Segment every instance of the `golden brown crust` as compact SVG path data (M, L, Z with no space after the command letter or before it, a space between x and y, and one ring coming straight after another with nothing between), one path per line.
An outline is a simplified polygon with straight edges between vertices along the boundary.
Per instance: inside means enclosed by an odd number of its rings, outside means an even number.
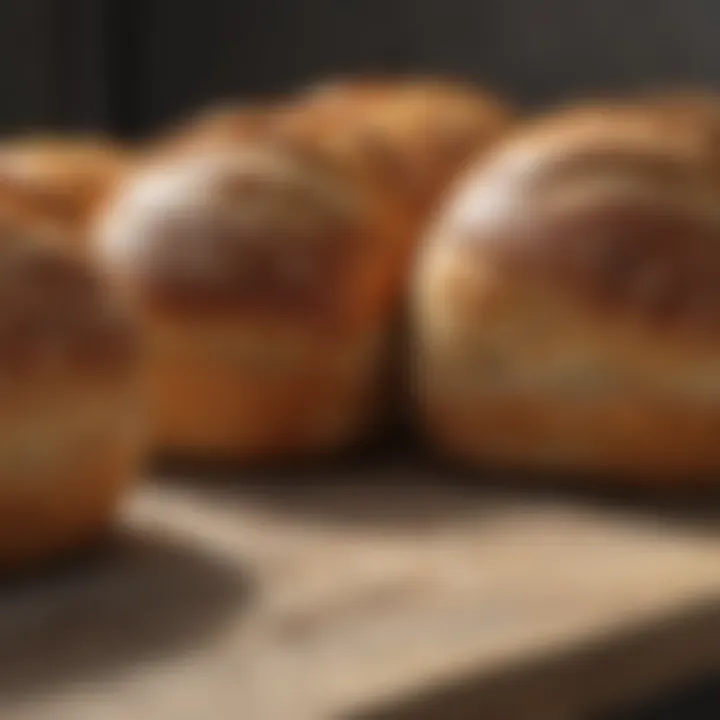
M692 133L681 133L667 138L664 120L630 110L586 112L580 118L568 113L507 144L474 175L470 175L447 221L449 227L447 242L459 243L491 255L494 262L508 263L530 283L550 284L557 290L574 293L575 301L589 301L595 310L612 305L627 313L665 310L677 320L700 309L715 285L717 242L720 219L717 210L718 186L702 140Z
M362 197L340 179L272 147L253 145L226 150L184 155L150 164L131 179L111 203L99 227L99 249L105 265L119 275L131 275L144 303L185 313L262 317L280 314L300 318L341 310L344 288L355 286L353 277L360 265L355 258L363 242L373 242L368 237Z
M556 397L526 396L486 399L482 413L458 406L434 404L429 426L438 447L451 457L476 463L481 462L489 469L560 471L554 480L565 483L592 478L597 484L615 485L655 483L670 486L710 482L718 469L717 437L720 430L720 419L716 410L700 407L686 408L674 402L667 403L642 397L616 397L590 404L586 402L558 402Z
M154 444L162 454L178 457L213 457L255 462L335 452L358 440L370 428L378 409L378 370L385 340L381 330L373 332L349 329L337 335L300 327L274 328L270 325L251 327L232 321L173 321L164 317L148 319L152 348L150 403L155 413Z
M3 310L0 319L0 340L3 350L0 360L0 372L4 379L20 376L31 382L48 369L48 357L52 355L53 373L61 366L63 382L68 375L86 378L97 378L126 372L128 365L133 364L139 351L134 324L115 298L106 293L101 279L84 263L67 255L58 246L53 236L47 241L42 233L25 227L21 220L12 223L0 220L0 306Z
M470 156L484 149L506 131L511 122L511 111L487 92L460 83L428 78L382 79L365 78L312 87L276 124L280 133L320 148L352 167L399 201L409 205L414 212L425 219L457 171Z
M72 485L79 480L74 468L68 472L69 478L63 473L48 479L47 486L52 490L62 487L62 492L54 496L47 494L29 497L23 495L9 496L0 492L0 520L2 527L0 534L0 568L4 572L24 565L28 563L62 555L95 540L109 525L114 514L117 497L115 487L119 480L126 481L128 476L118 478L95 470L77 492L79 496L71 495ZM88 489L101 497L93 497L87 493ZM62 508L62 514L57 514L57 508Z
M720 467L720 453L714 440L720 421L720 345L720 222L717 166L697 116L687 108L675 114L638 102L567 110L534 124L498 148L482 167L470 171L432 233L418 272L415 307L423 416L437 442L459 455L504 465L637 474L704 472ZM674 428L674 418L685 424L682 430Z
M663 122L667 124L669 133L691 133L704 144L705 152L712 164L712 172L720 179L720 95L711 92L687 90L673 93L657 94L642 98L639 101L644 109L658 115Z
M0 570L63 553L89 540L109 522L122 491L135 481L142 447L141 418L142 365L138 329L127 311L89 268L50 241L33 226L25 225L21 218L5 216L0 224L0 522Z
M67 237L75 240L80 250L84 249L86 238L84 232L100 204L115 188L130 164L130 156L125 150L108 139L89 137L40 137L31 136L7 141L0 146L0 199L22 207L28 214L68 232Z
M229 144L223 151L183 152L149 162L110 204L98 228L98 259L109 275L139 306L150 348L150 394L153 431L158 452L176 455L227 456L242 460L274 458L278 455L332 451L353 441L366 429L373 410L385 339L402 293L395 239L389 235L364 187L329 163L316 162L279 144Z
M113 521L122 497L136 482L140 460L139 443L129 440L131 429L119 427L119 431L126 435L103 438L97 435L52 467L30 476L21 468L15 473L4 467L0 473L0 573L69 553L95 540Z

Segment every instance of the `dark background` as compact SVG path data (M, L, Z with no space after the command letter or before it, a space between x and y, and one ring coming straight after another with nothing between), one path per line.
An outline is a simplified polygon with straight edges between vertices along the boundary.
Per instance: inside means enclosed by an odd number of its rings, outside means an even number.
M430 71L457 75L483 82L530 108L575 96L685 83L714 85L720 81L720 3L716 0L0 0L0 98L0 131L8 133L29 129L81 130L99 128L130 137L141 136L202 103L222 98L280 93L319 76L382 71ZM628 720L720 718L720 692L712 679L704 685L658 701L656 708L629 711Z
M281 92L320 75L368 71L437 71L479 80L531 107L571 96L683 82L710 83L720 81L720 7L717 0L0 0L1 90L0 130L12 131L29 126L85 129L99 127L128 136L141 134L199 104L223 97Z

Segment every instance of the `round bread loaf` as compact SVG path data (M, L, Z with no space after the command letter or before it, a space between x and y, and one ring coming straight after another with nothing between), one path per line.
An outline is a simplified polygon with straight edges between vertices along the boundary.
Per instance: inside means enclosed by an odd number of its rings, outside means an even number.
M457 82L423 78L400 79L353 79L322 84L311 88L275 122L280 132L325 150L378 186L384 195L401 204L412 217L415 230L423 227L452 178L470 157L486 149L506 131L511 122L511 113L505 105L485 91Z
M371 197L333 167L309 162L273 145L233 143L224 149L157 158L130 178L105 211L97 229L98 260L137 305L147 327L151 350L150 390L156 448L165 456L209 458L224 457L246 461L333 450L357 440L373 417L381 361L394 305L400 292L393 246L385 237Z
M138 333L126 310L92 271L53 245L22 216L0 215L0 471L0 569L4 570L64 553L90 540L108 525L124 490L137 479L142 447L142 372Z
M699 125L645 104L569 110L535 124L500 146L483 166L468 171L430 234L419 264L413 296L418 395L424 424L438 446L453 456L491 465L613 474L621 478L700 476L720 470L720 219L720 180L709 133L699 131Z

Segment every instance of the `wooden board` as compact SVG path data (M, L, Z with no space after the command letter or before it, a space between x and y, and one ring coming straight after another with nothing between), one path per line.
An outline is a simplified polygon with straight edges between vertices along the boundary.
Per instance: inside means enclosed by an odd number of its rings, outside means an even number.
M720 539L714 523L621 504L592 504L588 499L471 488L407 465L315 480L153 482L129 502L122 531L103 552L61 570L3 588L0 597L0 717L4 720L122 720L132 717L167 719L318 720L326 718L482 717L493 720L578 718L647 696L720 667Z

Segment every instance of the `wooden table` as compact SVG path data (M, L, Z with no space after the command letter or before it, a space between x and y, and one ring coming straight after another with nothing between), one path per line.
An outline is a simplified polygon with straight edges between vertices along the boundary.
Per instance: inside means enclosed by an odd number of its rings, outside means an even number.
M326 718L456 718L563 720L611 709L720 669L720 527L712 517L623 502L595 502L583 496L472 487L411 463L388 462L383 468L295 478L156 481L145 486L129 502L119 534L100 552L59 570L5 586L0 594L0 719L11 720L125 720L132 717L160 720L318 720Z

